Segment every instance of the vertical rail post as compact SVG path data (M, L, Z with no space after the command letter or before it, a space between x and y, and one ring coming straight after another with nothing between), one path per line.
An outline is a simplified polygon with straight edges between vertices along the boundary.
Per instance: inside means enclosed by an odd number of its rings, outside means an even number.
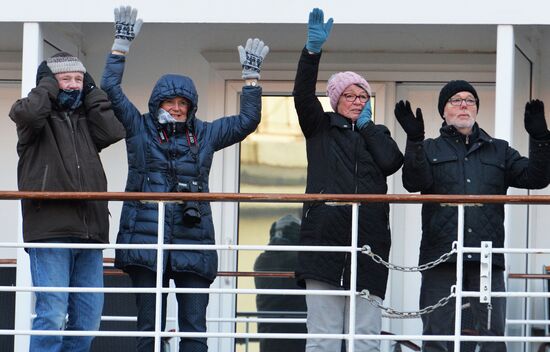
M25 97L35 85L36 70L43 57L43 36L41 24L34 22L24 23L23 29L22 72L21 96ZM30 292L15 292L15 315L14 328L17 330L30 330L32 325L33 301L33 294ZM16 285L20 287L28 287L32 286L30 270L30 260L24 248L17 248L17 255L16 278ZM30 343L30 336L17 334L14 337L14 351L28 351ZM23 244L22 227L21 203L19 202L19 210L18 242Z
M358 229L358 211L359 203L352 203L352 228L350 250L351 250L350 273L350 289L349 304L350 308L349 313L348 350L350 352L355 352L356 318L356 302L357 280L357 263Z
M164 234L165 203L161 201L158 204L158 236L156 276L155 311L155 334L154 338L155 352L161 352L162 342L160 334L162 325L162 298L163 276L163 256Z
M454 344L454 351L460 352L461 333L462 307L462 292L463 270L463 258L464 236L464 204L458 204L457 225L457 248L456 271L455 303L455 321Z

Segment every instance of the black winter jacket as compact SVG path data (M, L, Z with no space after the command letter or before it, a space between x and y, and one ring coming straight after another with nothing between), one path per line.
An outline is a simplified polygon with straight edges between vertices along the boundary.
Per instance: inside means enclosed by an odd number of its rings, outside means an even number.
M117 120L105 93L99 89L94 89L84 97L82 106L71 112L61 111L56 101L59 90L57 81L53 78L43 78L27 97L14 102L9 115L16 124L18 137L17 151L19 156L18 169L18 186L20 191L28 191L107 192L107 181L98 152L123 138L125 134L122 124ZM72 237L87 241L109 243L109 226L107 201L29 200L22 200L23 224L23 237L26 242L65 237Z
M352 121L337 113L325 113L315 93L320 54L309 54L304 48L299 62L293 94L300 125L306 139L308 165L306 193L351 194L385 194L387 190L386 177L396 172L402 166L403 156L385 126L370 123L361 130L355 127ZM300 243L304 245L345 246L351 244L351 206L335 206L319 203L304 203ZM300 252L296 272L298 283L303 286L305 279L319 280L339 287L349 288L350 272L350 254L342 252L338 253L324 252ZM359 206L359 246L368 244L376 254L387 260L391 244L389 224L389 205L381 203L370 203ZM373 262L369 257L360 254L358 258L357 290L368 289L371 293L384 299L388 273L386 268Z
M407 142L403 172L403 184L409 192L420 192L424 194L462 194L485 195L504 195L509 187L539 189L547 186L546 168L550 160L550 141L536 141L531 138L529 158L523 157L505 141L493 138L475 124L471 135L467 138L459 133L455 128L444 123L439 137L421 142ZM457 237L457 208L433 203L425 203L422 208L422 236L419 263L423 264L436 259L443 254L451 250L452 243ZM502 248L504 244L504 206L500 204L485 204L481 206L465 206L464 246L479 247L481 241L492 241L495 248ZM493 255L493 265L504 269L504 258L502 254ZM479 261L479 254L472 253L465 256L464 261Z

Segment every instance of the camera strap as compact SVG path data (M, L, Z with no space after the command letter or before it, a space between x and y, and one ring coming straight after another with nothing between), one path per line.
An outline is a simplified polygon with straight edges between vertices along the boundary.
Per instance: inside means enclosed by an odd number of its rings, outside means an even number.
M193 155L198 155L198 144L195 136L191 130L192 129L190 129L186 127L185 131L186 133L187 140L190 147L190 149Z

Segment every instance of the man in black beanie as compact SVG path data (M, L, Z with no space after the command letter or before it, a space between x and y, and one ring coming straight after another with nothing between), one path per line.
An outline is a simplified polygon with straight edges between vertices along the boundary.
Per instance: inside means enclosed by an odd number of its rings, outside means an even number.
M116 118L105 92L98 88L80 60L63 51L42 62L38 68L36 80L37 86L31 90L28 96L18 100L13 104L9 115L16 125L18 138L17 151L19 156L18 169L18 186L20 191L81 192L107 192L107 181L98 152L125 137L124 127ZM23 238L26 243L109 243L109 213L106 201L54 200L28 200L21 200L23 223ZM29 255L33 287L103 287L103 258L101 249L47 248L26 248ZM35 291L35 317L32 324L33 330L95 330L99 328L103 304L103 293L61 292ZM93 336L31 335L29 351L89 351Z
M524 123L530 138L529 158L522 156L505 141L491 137L475 123L479 108L479 97L474 87L466 81L458 80L447 83L439 94L438 110L444 120L438 138L424 140L424 125L421 108L417 108L415 116L409 102L399 101L395 107L395 116L407 135L407 143L402 177L404 186L409 192L420 192L424 194L451 194L506 195L508 187L539 189L548 186L547 165L550 161L550 134L545 119L543 102L538 100L529 101L525 106ZM422 208L422 235L419 264L432 262L451 250L453 241L457 240L457 208L434 203L425 203ZM481 241L491 241L494 248L504 247L504 204L486 204L482 206L466 207L464 218L464 245L468 247L481 247ZM431 306L450 294L450 287L456 283L456 256L452 256L449 261L422 272L422 281L420 297L420 309ZM492 309L488 311L488 305L479 302L479 298L469 298L475 326L480 335L503 336L505 331L506 303L504 298L491 298ZM452 335L454 330L454 304L450 303L422 316L424 335ZM480 254L470 253L464 256L463 289L469 291L479 291ZM494 254L492 260L492 291L505 291L504 271L505 267L503 254ZM423 341L423 351L453 351L452 342L442 341ZM481 351L506 351L506 345L502 342L479 342Z

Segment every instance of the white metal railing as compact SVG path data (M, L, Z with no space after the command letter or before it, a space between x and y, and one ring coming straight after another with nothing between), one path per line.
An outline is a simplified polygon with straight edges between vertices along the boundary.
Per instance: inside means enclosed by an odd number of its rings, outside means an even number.
M386 340L396 341L401 340L454 341L455 351L460 351L460 342L471 341L536 342L550 342L550 337L514 336L465 336L461 334L462 298L467 297L482 297L480 292L462 291L462 284L463 258L464 253L481 253L481 248L463 246L464 222L464 203L480 203L478 197L471 196L462 203L456 200L458 210L458 219L456 248L457 262L457 284L453 288L455 303L455 322L454 335L367 335L355 334L355 316L357 277L357 253L363 249L358 247L358 202L352 203L352 241L350 246L329 247L319 246L217 245L180 245L164 244L164 213L165 201L158 201L158 243L154 245L84 244L21 243L0 243L0 247L31 248L52 248L149 249L157 249L157 273L162 273L163 250L186 250L201 249L238 251L243 250L345 252L351 253L351 277L349 290L250 289L182 288L162 287L162 275L157 275L156 288L108 287L96 288L54 287L26 287L0 286L0 291L25 292L43 291L48 292L89 292L126 293L147 292L156 294L156 303L155 330L150 332L134 331L43 331L18 329L8 330L0 330L0 335L51 335L74 336L146 336L155 338L155 352L160 352L162 338L179 337L300 339L311 338L336 339L347 339L349 352L355 351L354 341L363 339ZM207 332L203 333L169 332L161 331L161 305L163 293L202 293L236 295L243 294L320 295L348 296L350 300L349 333L344 334L241 333L237 332ZM453 196L431 197L412 195L408 197L401 195L399 199L391 196L358 197L360 203L371 197L371 201L379 201L396 202L420 203L426 199L433 202L446 203L453 200ZM539 297L550 298L550 292L491 292L491 297ZM550 249L493 248L492 253L550 253ZM528 202L513 196L495 197L492 201L501 203L511 200L516 203ZM248 321L260 322L262 319L210 318L209 321L227 321L231 322ZM527 196L537 204L550 204L550 197ZM303 320L273 318L262 321L278 322L302 322ZM510 324L524 324L549 323L546 321L525 321L513 320ZM178 194L181 198L200 197L195 194ZM112 320L135 318L103 317ZM289 201L273 197L270 201ZM337 201L349 203L349 198ZM300 202L305 200L300 197L294 197ZM264 194L260 201L267 201ZM334 195L323 195L322 197L329 198Z

